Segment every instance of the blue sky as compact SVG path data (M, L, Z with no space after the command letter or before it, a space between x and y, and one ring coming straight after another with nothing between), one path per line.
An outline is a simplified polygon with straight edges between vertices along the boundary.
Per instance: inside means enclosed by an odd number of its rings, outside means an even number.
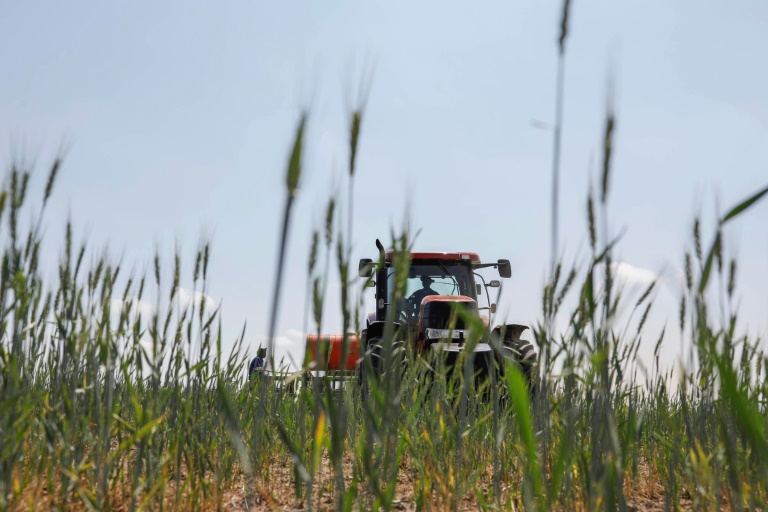
M246 343L255 345L266 334L288 147L301 108L310 112L306 166L292 226L279 331L285 338L284 351L295 344L303 325L305 270L311 230L320 226L326 200L334 190L346 191L347 115L367 70L374 72L364 119L355 188L354 258L375 256L373 240L402 225L407 204L421 250L473 250L486 259L509 258L514 270L499 308L512 320L532 325L538 318L549 252L551 133L533 122L552 123L560 2L325 2L293 3L202 2L67 4L52 2L5 3L0 18L0 154L6 166L14 153L43 164L63 145L68 153L47 221L47 246L56 254L67 215L96 250L108 245L113 253L142 269L158 246L168 262L175 244L184 249L189 265L201 232L213 239L211 296L223 303L225 337L231 341L248 321ZM585 201L589 180L597 178L609 77L615 81L618 128L609 209L611 232L627 231L616 253L641 282L644 270L666 275L648 337L654 339L666 320L675 326L679 293L676 277L696 212L703 216L705 241L712 235L714 215L768 183L768 72L763 64L768 43L768 7L760 1L713 2L655 0L636 4L602 1L573 3L567 52L561 199L561 243L566 261L586 259ZM738 253L742 327L765 337L768 321L768 205L758 205L726 231L727 240ZM670 336L663 352L669 362L681 351L678 342ZM339 329L340 320L330 307L327 330ZM338 301L333 285L328 300Z

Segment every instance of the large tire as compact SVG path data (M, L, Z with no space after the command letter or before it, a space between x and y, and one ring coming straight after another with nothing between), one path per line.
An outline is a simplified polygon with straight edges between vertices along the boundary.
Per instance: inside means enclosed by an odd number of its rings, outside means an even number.
M538 359L534 346L528 341L514 338L508 338L503 340L502 347L502 357L505 364L514 364L522 373L528 385L529 390L533 390L534 379L535 375L534 369Z
M364 340L363 350L361 356L361 360L358 366L358 383L363 399L369 395L369 379L380 380L382 362L380 338L376 337L369 340Z
M365 341L365 347L358 368L358 386L363 391L363 396L367 396L368 392L369 378L374 380L380 384L384 378L385 350L381 338L375 337ZM392 343L393 359L390 364L392 371L399 373L403 371L407 363L406 343L403 341L396 341Z

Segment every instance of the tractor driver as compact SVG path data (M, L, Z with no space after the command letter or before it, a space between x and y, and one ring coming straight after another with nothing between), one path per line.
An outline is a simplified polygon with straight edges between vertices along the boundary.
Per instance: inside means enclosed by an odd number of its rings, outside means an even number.
M429 287L434 281L429 275L422 275L420 279L422 283L422 289L417 290L407 299L413 308L410 313L412 316L417 317L419 308L424 297L432 295L438 295L440 294Z

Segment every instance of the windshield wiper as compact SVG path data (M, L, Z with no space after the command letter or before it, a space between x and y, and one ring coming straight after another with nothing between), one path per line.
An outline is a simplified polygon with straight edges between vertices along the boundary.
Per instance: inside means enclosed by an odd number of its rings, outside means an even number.
M452 275L447 269L442 262L438 261L437 264L438 267L444 272L445 276L451 276L452 278Z
M437 265L444 273L444 277L448 277L452 278L453 282L453 287L450 295L454 295L458 290L458 281L454 275L450 273L442 262L438 261Z

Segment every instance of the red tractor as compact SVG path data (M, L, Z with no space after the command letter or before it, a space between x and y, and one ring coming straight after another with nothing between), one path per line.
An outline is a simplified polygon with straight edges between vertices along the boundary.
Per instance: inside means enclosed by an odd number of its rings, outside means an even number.
M403 298L394 301L395 281L397 277L392 252L386 252L378 239L376 245L380 252L379 264L364 258L359 265L359 276L367 278L374 277L376 312L368 315L366 327L360 334L361 356L357 371L361 379L367 369L379 372L383 360L381 343L389 322L393 324L397 346L401 344L406 351L413 350L417 356L438 350L445 356L445 360L450 367L465 349L472 316L488 328L497 306L491 302L488 289L501 287L498 280L486 281L476 270L490 267L497 268L502 279L512 277L509 260L501 260L491 263L482 263L478 255L470 252L444 253L411 253ZM516 364L530 383L536 356L534 346L518 337L528 328L517 324L495 326L490 332L496 343L484 336L473 346L475 371L486 375L495 368L504 369L507 364ZM479 308L481 298L487 305ZM463 309L464 314L456 314Z
M386 337L394 341L389 349L406 355L405 359L435 351L442 352L449 367L465 349L465 342L469 337L468 315L489 328L496 306L491 301L488 289L501 287L498 280L486 281L476 270L492 267L498 269L501 278L511 277L510 262L506 260L483 264L477 254L468 252L446 253L411 253L405 285L405 292L402 298L394 297L395 281L398 277L393 259L394 253L385 251L378 239L376 245L380 252L379 262L363 258L359 263L359 276L370 280L375 290L376 310L368 315L366 326L359 335L348 335L344 351L344 337L340 335L308 335L306 360L323 360L315 367L319 369L356 371L360 382L364 380L366 372L382 373L385 349L383 341ZM537 355L530 342L518 338L528 327L516 324L495 326L491 331L492 341L483 337L473 346L475 371L486 375L495 368L504 369L508 363L519 367L530 384ZM488 305L479 308L480 299ZM462 309L465 314L456 314Z

